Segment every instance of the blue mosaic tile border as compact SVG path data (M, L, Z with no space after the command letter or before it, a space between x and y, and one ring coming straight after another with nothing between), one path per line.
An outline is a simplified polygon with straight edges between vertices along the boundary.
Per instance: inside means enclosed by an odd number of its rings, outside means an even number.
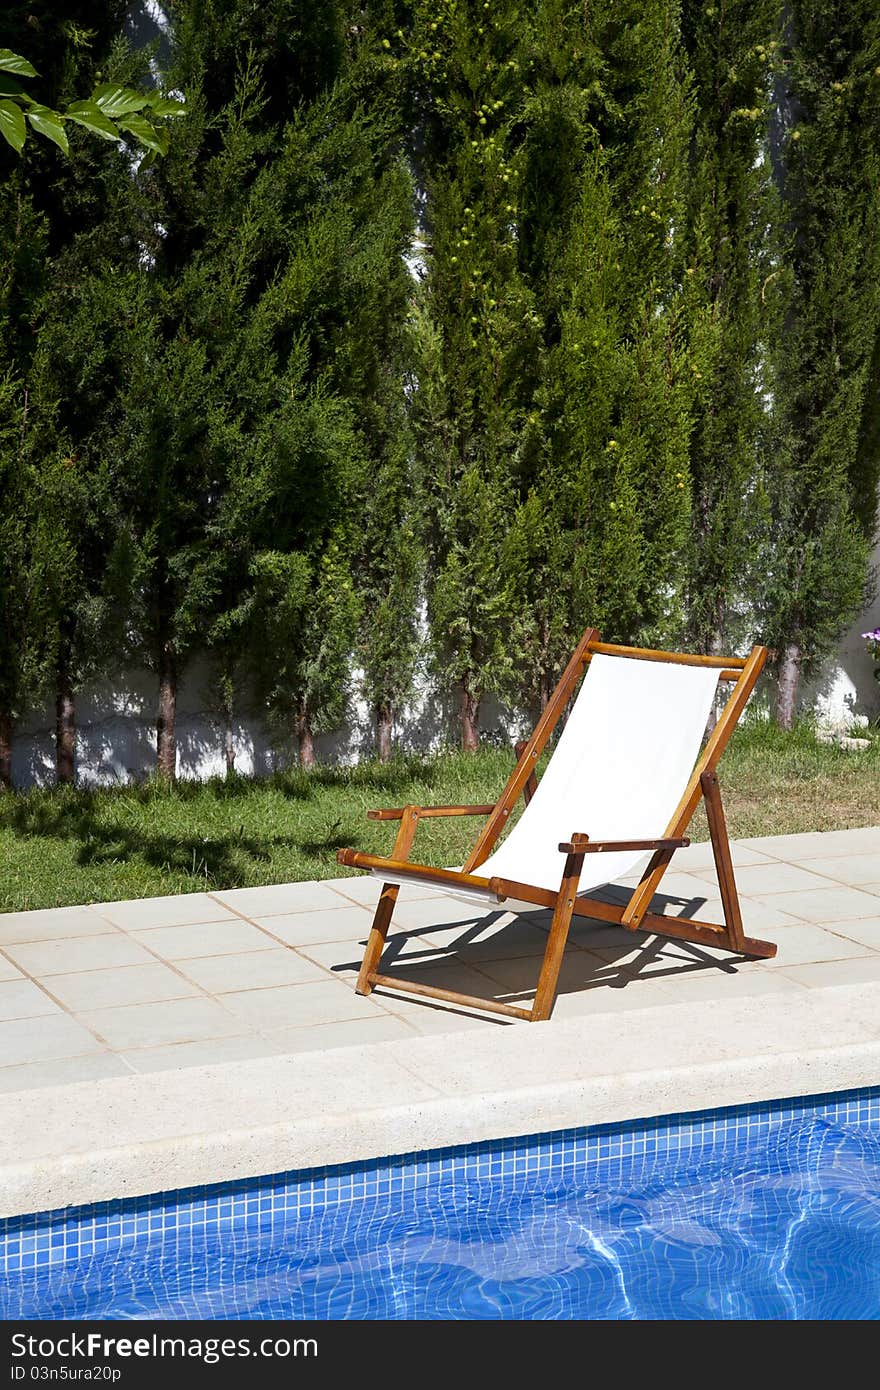
M854 1127L880 1124L880 1091L879 1087L687 1113L481 1143L187 1189L0 1220L0 1275L66 1264L155 1239L162 1243L217 1235L218 1231L287 1230L301 1214L369 1201L376 1207L399 1204L401 1195L439 1182L470 1185L515 1180L519 1187L561 1179L574 1170L598 1182L614 1180L616 1167L631 1166L635 1157L647 1163L671 1152L690 1163L698 1162L702 1150L737 1149L746 1137L751 1143L803 1114Z

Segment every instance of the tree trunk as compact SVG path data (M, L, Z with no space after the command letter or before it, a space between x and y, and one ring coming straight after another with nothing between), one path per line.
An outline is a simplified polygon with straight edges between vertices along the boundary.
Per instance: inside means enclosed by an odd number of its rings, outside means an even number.
M782 729L790 730L793 726L797 705L797 700L802 662L802 653L798 644L790 643L784 649L777 676L776 721Z
M59 785L71 785L75 784L76 732L76 711L75 696L69 662L66 658L66 654L62 654L58 664L56 680L56 778Z
M224 752L227 777L233 777L235 770L235 757L236 757L231 709L227 707L224 711Z
M309 770L315 766L315 754L311 722L309 713L305 707L301 705L295 721L295 728L298 744L300 767Z
M378 756L381 762L386 762L392 757L392 727L393 723L391 706L384 701L377 704L375 713Z
M479 744L478 727L479 713L481 700L479 695L473 694L466 678L462 685L462 704L461 708L462 728L462 747L464 751L472 753L477 751Z
M174 652L168 640L160 642L159 655L159 679L157 733L157 770L160 778L172 783L176 776L176 728L177 672Z
M13 720L11 714L6 711L0 711L0 790L12 790L12 748Z
M538 692L540 712L542 713L545 711L550 699L550 686L547 670L542 666L539 676L539 685Z

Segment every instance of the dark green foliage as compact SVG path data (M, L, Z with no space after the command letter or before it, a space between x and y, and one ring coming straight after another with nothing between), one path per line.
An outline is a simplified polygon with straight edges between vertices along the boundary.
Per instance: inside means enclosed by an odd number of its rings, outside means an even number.
M693 400L702 362L699 335L688 335L695 301L684 271L681 226L686 188L684 159L691 120L688 86L677 38L676 3L575 5L563 0L541 0L523 58L526 84L519 233L521 271L533 295L540 342L540 374L527 427L520 487L526 494L508 543L511 565L523 578L516 632L526 692L542 704L581 630L591 622L609 639L670 641L681 627L686 533L689 519L688 452Z
M524 7L513 0L500 0L490 9L424 2L416 5L413 30L402 43L418 98L420 126L417 166L426 191L424 278L416 323L416 382L413 417L428 506L428 608L436 667L442 687L457 689L461 697L465 746L474 746L480 701L486 693L502 694L514 691L512 625L515 608L515 578L501 562L501 549L516 512L539 340L539 323L518 264L517 203L522 171L519 127L522 99L519 59Z
M701 0L684 0L683 35L693 76L694 113L687 198L687 274L701 310L705 363L690 450L693 503L686 606L688 635L698 651L735 651L749 628L748 604L764 554L767 521L765 491L756 485L762 442L768 432L767 403L772 386L768 357L778 339L780 305L788 274L776 258L779 209L773 192L767 144L768 108L781 28L780 0L731 0L721 7L706 6Z
M784 48L784 161L781 172L785 217L785 254L791 269L791 286L776 370L778 446L766 467L766 486L772 502L773 525L764 602L766 634L797 670L815 668L863 604L876 494L878 459L869 450L877 401L866 394L876 390L874 355L880 312L880 14L869 0L846 3L823 0L793 0Z

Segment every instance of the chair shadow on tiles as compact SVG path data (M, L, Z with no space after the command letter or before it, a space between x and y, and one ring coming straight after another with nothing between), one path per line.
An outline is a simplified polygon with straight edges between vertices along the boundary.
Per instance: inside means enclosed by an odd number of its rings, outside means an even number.
M477 913L450 905L441 920L416 928L392 927L382 958L381 973L412 983L437 985L452 991L527 1006L534 996L552 914L548 911L499 911ZM559 998L602 990L627 991L632 1007L651 1004L646 984L700 974L708 977L737 974L744 958L685 941L634 932L598 920L578 917L572 923L559 980ZM651 911L685 919L698 917L708 899L657 894L651 903ZM336 963L331 969L353 984L360 967L366 934L347 958ZM426 998L409 998L405 1002L410 1017L414 1008L466 1014L470 1011ZM625 886L606 885L592 895L607 902L626 903L632 889ZM384 986L377 986L373 995L393 1008L393 1000L403 998ZM508 1027L512 1021L496 1015L482 1017L482 1021ZM601 1013L601 997L593 996L586 1007ZM674 1002L667 989L665 1002Z

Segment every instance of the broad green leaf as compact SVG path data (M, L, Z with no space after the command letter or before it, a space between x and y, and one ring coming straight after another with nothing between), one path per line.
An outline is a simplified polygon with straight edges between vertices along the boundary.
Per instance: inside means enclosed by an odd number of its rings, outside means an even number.
M26 136L26 127L24 117L20 108L13 102L9 100L0 100L0 132L6 140L18 153L22 152Z
M116 84L104 84L95 88L91 98L107 116L113 119L142 110L148 102L148 94L140 93Z
M26 100L31 100L25 94L21 84L12 77L0 73L0 96L12 96Z
M163 155L167 152L168 144L168 135L166 131L156 129L143 116L131 115L124 118L118 118L117 123L121 129L126 130L148 149Z
M6 48L0 48L0 71L13 73L19 76L28 77L38 76L36 70L26 59Z
M27 113L27 118L31 125L36 131L56 144L65 154L69 154L69 142L63 123L64 118L56 111L42 105L34 105Z
M152 115L159 117L179 117L186 114L186 107L184 103L175 99L163 96L160 92L150 94L147 105Z
M65 114L70 119L95 134L99 135L108 140L116 141L120 138L119 133L115 126L101 109L96 102L89 100L74 102L68 107Z

